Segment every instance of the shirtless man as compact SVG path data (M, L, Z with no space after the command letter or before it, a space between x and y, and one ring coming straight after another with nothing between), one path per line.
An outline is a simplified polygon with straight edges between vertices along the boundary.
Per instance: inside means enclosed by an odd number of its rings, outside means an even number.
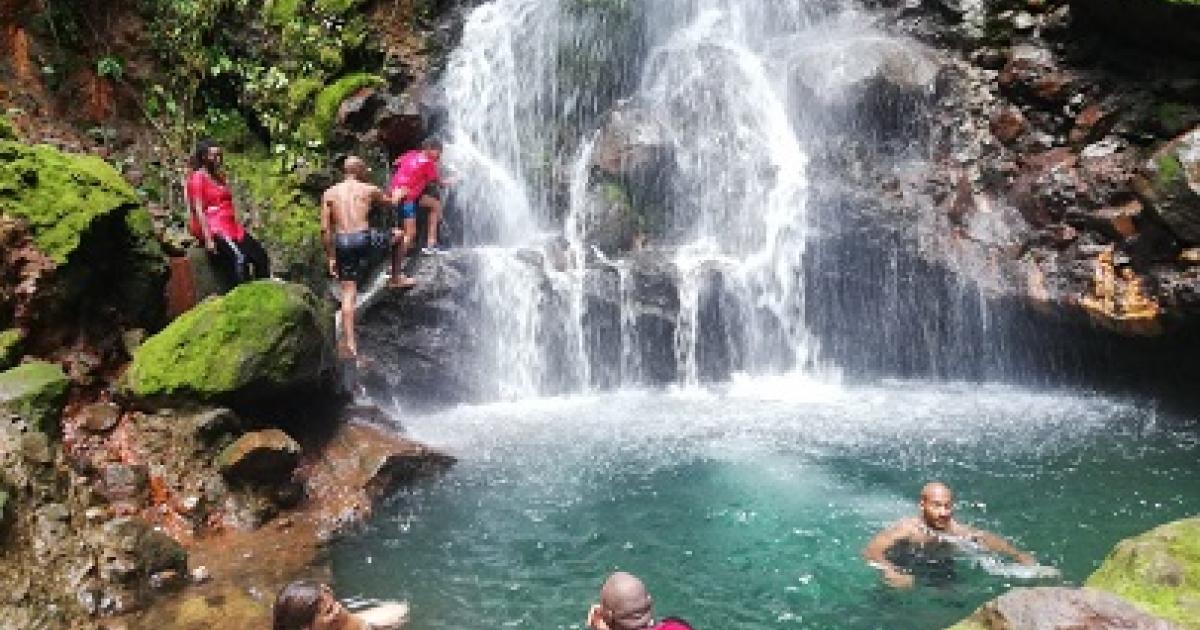
M897 588L908 588L913 586L915 580L913 575L902 570L888 558L888 552L898 545L905 544L929 555L951 558L954 550L965 543L979 545L994 553L1006 555L1023 565L1032 565L1036 562L1032 556L1015 548L1003 538L995 534L959 523L953 517L953 494L947 485L933 481L922 488L919 505L921 511L919 516L903 519L877 534L865 547L862 554L869 564L880 570L884 583Z
M369 229L368 216L373 203L387 203L388 198L381 189L366 182L367 168L363 160L355 156L349 156L343 161L344 180L328 189L322 197L321 219L322 237L327 256L329 273L340 281L341 293L341 311L344 330L343 340L338 353L344 358L357 358L357 348L355 332L355 306L357 294L357 283L363 279L368 269L372 249L377 246L378 234Z

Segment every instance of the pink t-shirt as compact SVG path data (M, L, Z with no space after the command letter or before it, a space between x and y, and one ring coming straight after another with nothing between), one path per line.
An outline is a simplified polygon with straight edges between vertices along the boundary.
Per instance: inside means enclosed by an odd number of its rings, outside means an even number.
M245 234L243 226L237 222L233 204L233 198L228 187L222 182L217 180L198 168L188 177L186 190L190 205L199 201L202 205L211 234L240 242ZM198 239L202 238L199 225L195 224L190 226L193 235ZM191 223L196 223L194 217Z
M395 161L396 169L391 181L390 190L394 191L397 187L405 187L404 201L416 201L426 186L440 179L437 162L428 157L423 150L413 150L403 154Z

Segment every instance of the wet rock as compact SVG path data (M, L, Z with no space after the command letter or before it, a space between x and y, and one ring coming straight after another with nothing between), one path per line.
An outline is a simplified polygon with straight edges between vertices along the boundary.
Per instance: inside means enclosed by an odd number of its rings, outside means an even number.
M1133 184L1141 198L1180 240L1188 244L1200 243L1200 127L1181 136L1157 150L1142 167Z
M281 430L269 429L245 434L223 450L216 462L223 475L233 481L252 483L278 484L289 480L299 458L301 448L294 440Z
M1030 224L1036 227L1044 227L1059 218L1067 209L1074 208L1080 197L1082 183L1076 166L1079 159L1066 148L1060 148L1027 157L1013 188L1013 197L1021 213Z
M1016 98L1037 103L1050 104L1063 104L1072 93L1076 80L1072 74L1057 67L1053 53L1048 49L1028 44L1022 44L1010 48L1008 55L1008 61L1000 72L997 81L1001 89Z
M59 415L65 402L69 382L60 367L54 364L39 362L31 362L0 373L0 410L17 416L22 420L26 429L32 431L47 431L53 433L57 431Z
M1024 116L1018 108L1009 106L997 110L992 116L989 123L992 134L1004 144L1011 144L1020 138L1028 128L1028 124Z
M90 432L100 434L110 432L119 421L121 416L121 409L114 403L96 403L83 407L78 414L78 419L81 425Z
M243 404L291 395L317 395L332 385L332 314L310 291L300 285L264 280L241 285L225 296L204 302L149 339L140 347L122 381L122 391L129 396L151 404L177 402L184 404L217 401Z
M1048 587L1044 588L1018 588L985 604L969 618L954 626L949 630L1072 630L1084 628L1091 630L1177 630L1177 626L1165 620L1147 614L1128 602L1103 591L1085 588Z
M146 500L149 487L149 471L147 466L143 464L105 463L99 467L96 492L110 502L120 502L125 501L140 504Z
M1110 130L1115 119L1116 112L1098 103L1094 103L1084 108L1075 118L1067 140L1074 146L1081 146L1095 141L1101 138Z
M1138 536L1124 540L1115 547L1098 570L1086 582L1087 586L1111 592L1126 598L1149 612L1191 629L1200 628L1200 583L1195 579L1200 573L1200 518L1193 517L1164 525Z

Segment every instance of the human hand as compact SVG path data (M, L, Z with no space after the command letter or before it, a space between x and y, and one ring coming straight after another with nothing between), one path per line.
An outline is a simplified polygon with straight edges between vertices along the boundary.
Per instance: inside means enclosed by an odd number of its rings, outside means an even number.
M205 243L204 245L206 250L211 253L215 253L215 243L211 237L205 239Z
M338 276L337 268L335 259L331 258L328 261L328 272L333 278L337 278Z
M604 621L602 608L598 605L593 605L589 610L585 626L593 630L609 630L605 621Z
M915 584L915 579L911 574L905 573L895 569L885 569L882 576L884 581L888 586L899 589L907 589L912 588Z

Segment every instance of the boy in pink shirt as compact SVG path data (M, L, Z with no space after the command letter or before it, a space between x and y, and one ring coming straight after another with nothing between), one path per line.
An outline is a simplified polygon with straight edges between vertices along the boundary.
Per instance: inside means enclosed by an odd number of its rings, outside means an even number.
M449 184L441 177L438 167L443 145L439 140L431 138L424 141L420 149L406 152L395 161L396 169L390 183L391 202L397 207L398 222L402 227L403 237L394 249L393 257L391 286L401 288L411 287L415 282L401 272L404 256L415 238L417 207L424 208L428 213L428 224L426 245L421 252L425 254L438 253L438 225L441 217L442 205L439 199L424 192L428 186L435 183Z

